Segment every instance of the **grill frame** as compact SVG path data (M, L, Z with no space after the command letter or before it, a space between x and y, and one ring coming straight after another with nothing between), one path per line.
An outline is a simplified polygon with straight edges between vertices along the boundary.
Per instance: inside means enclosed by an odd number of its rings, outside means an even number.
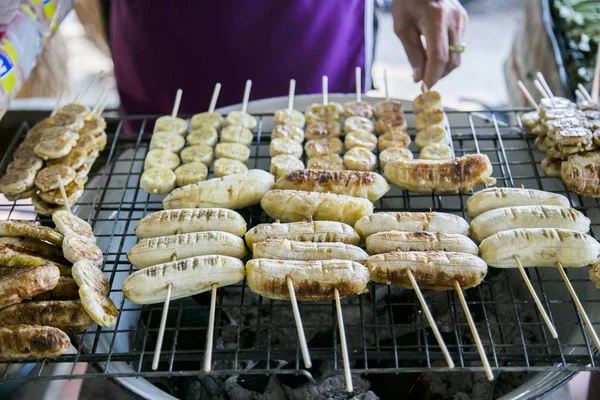
M152 371L149 364L153 354L152 338L158 328L144 328L141 317L133 327L120 327L122 315L143 310L150 315L147 323L159 320L163 305L138 306L125 301L115 280L132 272L124 254L136 241L132 226L146 213L162 209L159 196L148 196L137 185L150 137L149 125L158 115L119 117L105 116L111 128L104 167L92 176L76 209L77 214L88 219L98 234L98 241L106 256L103 270L111 282L111 296L121 312L116 328L93 328L74 336L77 351L51 360L41 360L27 377L11 376L7 367L0 375L2 382L83 378L174 377L202 375L204 340L200 340L194 350L177 349L177 340L180 333L188 331L206 332L206 328L182 326L182 315L189 310L208 310L208 304L188 305L173 301L168 314L174 317L174 326L168 324L158 372ZM530 268L527 272L560 335L558 342L551 338L529 295L525 291L517 271L501 271L478 287L466 291L468 303L472 312L480 311L476 322L494 373L503 372L557 372L600 371L599 360L580 317L563 285L561 299L555 299L553 288L563 284L558 274L548 269ZM457 368L450 370L443 362L443 356L432 336L423 329L428 326L415 296L403 301L392 300L397 290L383 285L369 283L370 294L343 299L347 336L360 338L358 346L351 340L349 351L353 373L362 374L426 372L483 372L477 351L468 340L470 333L456 294L448 292L427 296L435 318L439 307L449 307L451 324L438 323L442 331L449 331L458 344L447 344ZM600 203L595 199L585 199L567 191L561 180L546 178L539 164L544 155L532 149L535 136L523 134L519 115L530 110L525 108L505 108L482 112L447 110L456 155L479 152L490 156L498 186L520 186L567 194L573 206L592 218L592 236L600 234ZM288 302L258 298L255 304L250 302L255 295L243 284L219 289L215 333L217 339L225 329L220 316L229 309L239 310L239 315L250 309L262 316L249 323L240 322L236 327L234 349L213 349L213 375L302 375L312 381L312 374L304 369L296 336L282 347L271 343L277 330L295 331L293 319L281 324L273 317L278 310L292 309ZM466 216L465 205L469 194L437 195L410 193L394 188L375 204L375 211L444 211ZM324 324L304 323L308 340L315 329L323 330L323 324L333 331L330 347L310 347L312 360L329 361L333 369L341 373L342 367L335 317L335 306L332 302L300 303L300 311L303 316L317 310L328 321ZM268 169L268 145L273 114L253 113L259 119L248 167ZM36 216L27 201L0 203L0 216L4 219L19 219L26 215ZM583 297L581 288L596 290L582 271L569 270L569 274L587 310L600 302L599 296ZM0 164L0 171L4 171L16 146L32 124L23 121ZM250 227L269 220L258 206L241 211ZM142 342L137 350L125 352L116 350L116 342L124 335L133 336L132 343ZM49 365L72 362L69 374L42 375ZM415 318L411 321L395 321L397 308L410 308ZM406 345L398 342L398 333L405 330L414 333L416 344ZM514 309L513 321L498 321L498 309L505 306ZM127 120L141 122L141 126L135 135L126 135L124 125ZM255 330L255 346L244 346L242 331ZM83 362L93 363L98 371L75 373L77 365ZM285 358L293 368L287 369L272 368L268 362ZM509 327L518 329L519 340L509 344L505 339ZM265 368L247 369L247 359L268 361ZM532 343L525 337L529 326L538 331L539 343ZM195 363L196 369L178 370L175 364L185 360ZM414 140L414 114L406 111L409 133ZM508 287L509 300L498 300L497 286ZM535 317L532 321L521 321L524 308L532 309ZM229 304L224 300L233 293L239 294L240 304ZM389 330L391 341L386 347L379 343ZM574 321L562 320L564 310L576 317ZM218 368L222 361L231 362L231 368ZM358 322L347 316L348 312L358 313ZM9 366L32 362L7 362ZM387 322L378 321L382 313ZM576 332L566 336L563 331Z

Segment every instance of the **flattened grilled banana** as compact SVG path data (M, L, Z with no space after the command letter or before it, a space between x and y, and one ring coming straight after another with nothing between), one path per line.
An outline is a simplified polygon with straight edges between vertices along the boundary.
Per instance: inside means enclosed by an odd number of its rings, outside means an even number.
M456 233L469 236L469 224L462 218L452 214L437 212L380 212L362 218L356 223L355 228L358 233L364 238L379 232L393 231L417 232L421 231L451 233Z
M443 110L441 95L436 91L427 91L416 97L413 101L413 110L415 114L419 114L426 110L431 109L438 109Z
M197 129L193 129L191 133L186 137L187 144L192 146L194 145L205 144L213 147L217 144L218 138L218 133L216 129L212 127L205 127Z
M394 117L403 116L403 105L400 101L394 100L385 100L377 103L374 109L374 113L377 119Z
M81 260L73 264L72 271L73 279L79 287L86 285L90 287L97 292L107 296L111 288L108 280L94 263L86 260Z
M389 147L379 153L379 159L381 170L385 170L386 165L391 162L399 160L413 160L413 153L409 149L402 147Z
M373 109L370 104L364 101L356 101L352 102L348 102L344 104L344 114L346 117L357 116L368 118L372 118L373 114Z
M19 303L26 299L29 299L37 295L51 290L57 285L60 275L58 268L55 265L47 264L22 268L18 268L0 267L0 309L15 304Z
M5 220L0 222L0 236L17 237L23 237L46 241L61 247L63 240L63 235L50 228L33 224L35 223L24 221L19 221Z
M77 148L73 148L71 152L64 157L47 161L47 164L51 166L58 165L63 165L75 169L75 170L83 166L86 160L87 153L83 150Z
M216 158L228 158L238 160L246 164L250 155L250 150L248 147L238 143L218 143L215 148L215 154Z
M251 145L254 137L250 129L237 125L227 125L221 132L221 142L239 143L247 146Z
M100 248L92 241L80 236L75 235L71 236L67 236L64 238L62 246L64 257L71 262L75 263L81 260L87 260L99 266L102 265L103 258L103 254Z
M147 170L153 168L167 168L173 170L179 166L181 162L179 156L172 152L164 150L157 149L151 150L147 153L144 163L144 169Z
M487 211L479 215L471 221L471 232L474 239L480 241L498 232L506 230L522 228L559 228L571 230L583 233L587 233L590 229L591 220L580 212L572 208L542 205L544 206L517 206L500 208Z
M67 333L75 333L80 332L92 325L93 321L88 315L82 306L80 302L71 300L61 301L37 301L17 304L4 309L0 310L0 325L4 326L25 325L42 325L57 328Z
M221 255L239 258L245 257L246 253L246 247L244 241L239 237L229 233L217 231L207 231L143 239L134 246L127 252L127 256L130 262L135 266L139 268L143 268L168 262L175 256L178 260L197 256L210 255Z
M183 136L175 132L171 131L158 131L152 135L149 148L151 150L158 149L168 151L174 153L178 153L184 148L186 141Z
M287 173L295 170L304 169L304 163L296 157L289 155L279 155L272 158L270 166L270 173L274 176L276 180L282 176Z
M356 245L360 243L360 237L354 229L349 225L340 222L328 221L320 221L307 220L303 221L290 223L266 223L260 224L252 228L246 233L245 238L247 244L251 249L255 243L269 239L287 239L296 241L319 242L338 242L348 244Z
M17 195L31 189L34 185L36 174L36 170L11 170L0 179L0 191L5 195L12 196Z
M482 259L471 254L439 251L428 251L426 252L396 252L374 255L367 260L367 267L370 271L372 281L384 284L398 286L412 289L412 285L408 277L407 270L410 270L421 289L442 290L454 290L454 280L459 283L462 288L469 288L479 285L487 273L487 265Z
M362 131L351 131L345 136L344 145L347 150L351 149L355 147L361 147L365 148L370 151L373 151L377 147L378 139L374 134L368 132Z
M80 179L75 179L75 180L64 186L67 198L70 204L76 203L79 198L83 195L84 187L84 182ZM61 194L60 189L54 189L46 192L40 191L38 194L41 199L48 203L59 205L65 205L65 200Z
M211 179L201 182L173 190L163 201L164 209L202 207L218 207L236 209L247 207L258 203L265 193L270 190L274 183L274 177L265 171L253 169L244 174L235 174L220 178Z
M163 302L166 298L167 286L172 284L171 298L172 300L193 295L211 290L211 286L214 282L220 287L235 284L243 280L245 275L244 263L236 258L217 255L210 255L190 258L153 266L137 271L128 276L123 283L123 292L127 299L136 304L151 304Z
M426 109L417 115L415 119L415 126L418 131L420 131L430 126L436 125L444 127L447 125L446 116L443 110L437 109Z
M269 147L269 151L271 158L280 155L290 155L297 158L301 158L303 150L302 145L296 141L292 139L286 138L276 138L271 140Z
M178 233L185 233L211 231L219 231L228 232L237 236L243 237L246 232L246 222L240 214L234 211L222 208L188 208L184 209L178 209L166 210L153 213L146 216L136 223L135 234L140 238L146 238L162 236L174 235Z
M411 142L410 136L405 131L399 130L391 130L381 135L378 139L378 148L380 152L391 147L401 147L408 148Z
M343 145L342 141L338 138L326 138L322 139L318 139L308 140L305 144L304 149L308 157L314 157L323 156L329 154L341 154L343 151Z
M368 257L367 253L358 246L336 242L316 242L296 241L285 239L269 239L253 244L253 258L257 259L262 258L282 260L348 260L357 262L364 264Z
M96 241L92 228L87 222L71 213L67 211L58 211L53 214L52 219L56 226L56 230L65 236L78 235L94 242Z
M366 238L366 243L367 251L371 254L380 254L395 251L440 251L465 253L477 255L479 250L477 245L465 235L454 233L430 232L421 231L415 232L391 231L385 231L372 234Z
M307 162L307 168L310 169L326 170L331 171L340 171L344 169L343 161L341 157L337 154L328 154L323 156L313 157L309 158Z
M287 284L288 275L293 282L297 300L326 300L334 298L334 289L338 289L340 297L357 294L366 293L366 286L369 280L369 271L361 264L356 262L344 260L328 260L316 261L253 259L246 262L247 283L250 289L254 292L265 297L273 299L289 300L290 296Z
M56 211L61 210L66 210L66 206L57 205L49 203L41 199L41 197L34 193L31 197L31 201L34 209L37 214L45 216L49 216L53 215Z
M186 136L188 124L186 120L177 117L167 116L162 116L157 119L155 123L154 129L154 133L161 132L172 132L182 136Z
M237 125L242 126L249 129L254 132L257 126L257 119L248 113L240 111L231 111L227 116L225 120L225 125Z
M247 173L248 169L245 164L238 160L226 158L220 158L214 161L213 168L215 177L221 177L236 174L242 174Z
M373 122L369 119L364 117L356 116L346 117L344 124L344 132L348 133L354 131L373 132L374 128Z
M57 357L64 353L69 347L71 343L67 334L56 328L46 326L32 325L14 325L16 326L0 327L0 360L20 360L29 359L52 358Z
M565 267L583 267L596 263L600 256L600 244L589 235L569 230L552 228L533 228L529 229L516 229L498 232L482 241L480 245L481 256L488 265L499 268L517 268L513 255L517 255L525 267L548 267L555 266L558 261Z
M154 167L144 171L140 179L140 188L150 194L165 194L170 192L175 188L177 180L177 176L171 169L163 167Z
M362 171L373 171L376 169L376 165L377 159L375 155L366 148L359 147L355 147L345 153L343 158L344 166L347 170Z
M54 159L63 157L69 154L70 151L72 150L75 143L69 138L64 138L62 139L58 139L44 140L39 143L34 147L34 151L36 155L44 160Z
M372 214L373 210L373 205L370 201L366 199L337 194L309 192L290 190L271 190L266 193L260 202L263 209L270 217L286 222L290 222L299 221L310 218L317 220L327 220L336 221L353 224L362 217Z
M63 264L67 263L63 256L61 248L40 240L23 237L0 237L0 247L4 246L18 252L24 253L41 257L57 263Z
M181 160L184 163L200 162L205 164L208 166L212 163L213 159L213 150L211 146L204 144L198 144L200 145L190 146L183 149L180 154Z
M288 189L312 192L343 194L358 197L366 198L373 202L382 197L391 188L382 176L374 172L354 171L333 171L305 169L300 169L287 173L276 181L274 189Z
M386 164L384 176L393 184L406 190L423 193L454 194L468 191L480 184L495 184L496 180L491 177L493 171L491 163L487 155L479 154L469 154L449 161L427 160L413 160L407 161L401 160Z
M303 129L297 126L289 124L282 124L280 125L276 125L273 129L271 135L271 139L280 138L284 138L291 139L299 143L304 142L305 134Z
M79 293L81 300L81 304L90 318L100 325L106 327L110 327L116 325L118 315L118 311L113 301L107 296L96 291L91 287L85 284L79 287Z
M308 106L305 112L305 117L307 122L311 123L319 121L339 121L344 112L343 107L340 103L330 102L326 105L320 104L315 103Z
M176 186L179 187L184 186L190 184L197 183L206 179L208 175L208 169L204 163L198 162L192 162L180 166L175 170L176 182Z
M341 127L338 121L317 121L307 125L306 132L306 139L308 140L329 138L340 137L341 135Z
M7 167L7 172L10 172L12 170L30 170L39 171L43 166L43 162L40 158L33 156L33 157L17 159L13 160Z
M223 121L223 117L217 113L213 113L205 112L203 113L195 114L191 119L191 129L194 130L199 129L205 127L210 127L220 131Z
M293 126L299 127L301 130L305 124L305 119L303 113L297 110L291 109L281 109L274 112L274 125L282 125L289 124Z
M567 197L559 194L532 189L518 188L503 188L495 187L481 190L473 194L466 202L467 212L472 219L484 212L494 209L514 206L537 205L551 205L563 207L570 207L570 203Z
M394 117L390 117L382 118L378 119L375 123L375 133L381 135L390 132L403 131L404 133L407 129L407 126L405 118L401 116Z
M420 159L429 160L451 160L453 157L452 150L447 144L439 143L432 143L422 148L420 152Z
M38 295L32 298L35 302L40 301L53 300L57 301L66 300L79 300L78 290L78 286L73 278L64 276L60 276L58 282L55 287L51 290Z

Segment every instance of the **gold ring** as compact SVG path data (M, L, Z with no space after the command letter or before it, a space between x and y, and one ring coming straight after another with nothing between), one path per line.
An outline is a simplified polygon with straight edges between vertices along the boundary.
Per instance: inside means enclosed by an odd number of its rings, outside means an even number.
M466 50L466 43L462 43L458 45L449 45L448 47L449 51L453 52L462 53Z

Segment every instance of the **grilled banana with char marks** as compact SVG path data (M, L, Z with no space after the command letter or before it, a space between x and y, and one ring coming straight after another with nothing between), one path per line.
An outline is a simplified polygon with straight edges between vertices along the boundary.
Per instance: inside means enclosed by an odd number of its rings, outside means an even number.
M304 221L288 223L266 223L260 224L252 228L246 233L245 238L247 245L251 248L255 243L269 239L286 239L298 241L319 242L338 242L356 245L360 243L360 237L354 229L349 225L344 223L332 221L322 221L304 220Z
M253 244L253 258L263 258L283 260L331 260L335 259L355 261L364 264L368 257L367 253L357 246L336 242L307 242L284 239L269 239Z
M570 207L570 203L567 197L559 194L532 189L520 188L505 188L495 187L481 190L473 194L467 201L466 205L468 214L472 219L483 213L490 210L504 207L534 205L548 205L564 207Z
M464 235L455 233L429 232L422 231L414 232L389 231L376 233L367 237L366 242L367 251L371 254L380 254L395 251L441 251L466 253L476 255L478 254L478 246L470 239Z
M462 218L453 214L437 212L380 212L364 217L357 222L355 226L356 231L364 238L378 232L393 231L418 232L421 231L451 233L456 233L469 236L469 224Z

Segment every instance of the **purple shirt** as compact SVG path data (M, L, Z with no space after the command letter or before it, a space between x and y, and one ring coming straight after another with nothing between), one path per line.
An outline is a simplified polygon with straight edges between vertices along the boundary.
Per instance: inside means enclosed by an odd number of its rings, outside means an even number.
M230 0L226 1L192 0L128 0L111 2L111 44L115 67L115 73L124 114L156 113L167 114L171 112L176 90L181 87L184 91L180 113L195 113L207 110L215 83L223 83L217 107L241 103L246 79L253 80L250 100L287 95L290 78L297 79L296 94L321 93L321 77L328 74L330 92L355 92L354 68L359 65L365 70L365 0Z

